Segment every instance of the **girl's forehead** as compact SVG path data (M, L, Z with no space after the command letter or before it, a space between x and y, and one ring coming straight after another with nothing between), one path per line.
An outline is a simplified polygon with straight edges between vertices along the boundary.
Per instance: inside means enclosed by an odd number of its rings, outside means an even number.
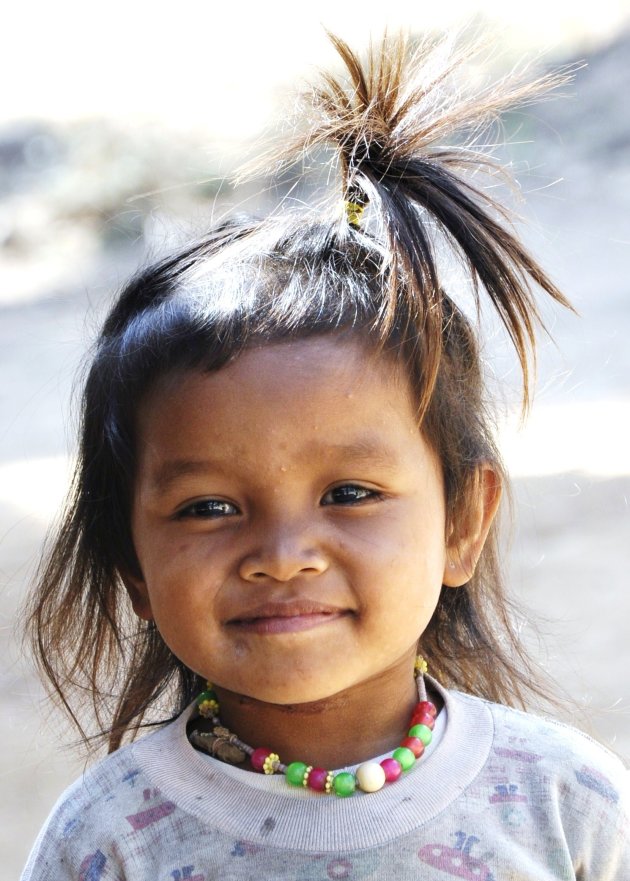
M182 401L203 393L203 397L213 397L218 406L226 397L238 405L244 400L264 406L299 393L301 388L312 396L345 395L348 401L356 394L362 392L375 399L378 391L387 390L393 398L396 393L412 400L411 384L401 367L391 357L379 352L372 346L355 337L330 334L298 340L276 342L247 349L217 371L198 371L188 370L168 375L159 380L146 397L144 408L153 409L165 400L175 399ZM304 399L304 406L308 410L310 400Z
M190 372L170 377L153 390L141 409L139 419L140 459L176 458L183 449L192 457L206 455L209 446L217 456L257 448L268 453L274 444L303 457L332 446L374 452L386 457L400 442L416 446L420 437L410 385L399 368L388 359L356 341L323 337L276 344L248 350L226 366L212 373Z

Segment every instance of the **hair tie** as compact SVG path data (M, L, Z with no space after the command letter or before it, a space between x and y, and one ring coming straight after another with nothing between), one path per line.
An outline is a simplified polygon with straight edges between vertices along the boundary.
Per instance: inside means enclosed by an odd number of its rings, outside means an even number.
M349 225L356 229L360 229L360 224L365 205L357 202L349 200L345 202L345 209Z

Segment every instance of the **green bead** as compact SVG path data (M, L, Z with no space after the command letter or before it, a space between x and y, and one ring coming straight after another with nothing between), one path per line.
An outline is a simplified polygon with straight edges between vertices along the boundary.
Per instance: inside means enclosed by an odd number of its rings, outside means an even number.
M418 724L409 729L408 736L412 737L416 737L421 740L425 747L429 745L432 739L432 732L430 728L423 724Z
M356 778L351 772L339 772L333 779L332 786L336 795L340 797L347 797L353 794L356 788Z
M201 693L197 698L197 705L200 705L206 701L214 701L218 702L218 696L214 690L209 690Z
M287 782L294 786L299 787L303 786L304 775L307 769L307 765L305 763L298 761L288 764L285 774Z
M403 771L409 770L414 764L416 760L412 751L406 747L399 747L393 752L392 757L399 762L402 767Z

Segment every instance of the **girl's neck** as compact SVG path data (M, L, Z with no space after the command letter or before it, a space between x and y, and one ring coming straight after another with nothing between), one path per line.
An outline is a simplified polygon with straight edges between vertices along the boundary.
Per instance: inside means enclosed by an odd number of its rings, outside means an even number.
M220 714L222 723L252 748L267 747L277 753L284 764L300 760L314 766L335 769L358 764L387 752L396 747L404 733L417 697L417 689L409 663L405 658L405 663L359 685L320 701L287 705L269 704L216 687L221 707Z

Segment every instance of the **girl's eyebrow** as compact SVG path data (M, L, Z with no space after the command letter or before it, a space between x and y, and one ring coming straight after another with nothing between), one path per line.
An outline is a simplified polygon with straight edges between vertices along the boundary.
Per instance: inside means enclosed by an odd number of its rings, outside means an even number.
M393 469L395 465L396 456L394 451L385 445L376 441L365 439L348 444L327 444L324 449L333 453L342 459L354 462L364 462L378 465L385 468Z
M315 448L309 447L307 461L328 458L331 454L343 461L365 463L369 463L390 471L396 469L396 457L393 451L376 442L364 440L348 444L317 444ZM233 466L220 460L208 459L176 459L160 463L159 467L152 473L150 480L152 489L162 493L180 478L199 475L215 472L226 474L233 471Z
M227 468L218 461L207 459L199 460L175 459L161 463L151 475L150 482L152 488L160 492L167 489L180 478L208 473L212 471L226 473Z

